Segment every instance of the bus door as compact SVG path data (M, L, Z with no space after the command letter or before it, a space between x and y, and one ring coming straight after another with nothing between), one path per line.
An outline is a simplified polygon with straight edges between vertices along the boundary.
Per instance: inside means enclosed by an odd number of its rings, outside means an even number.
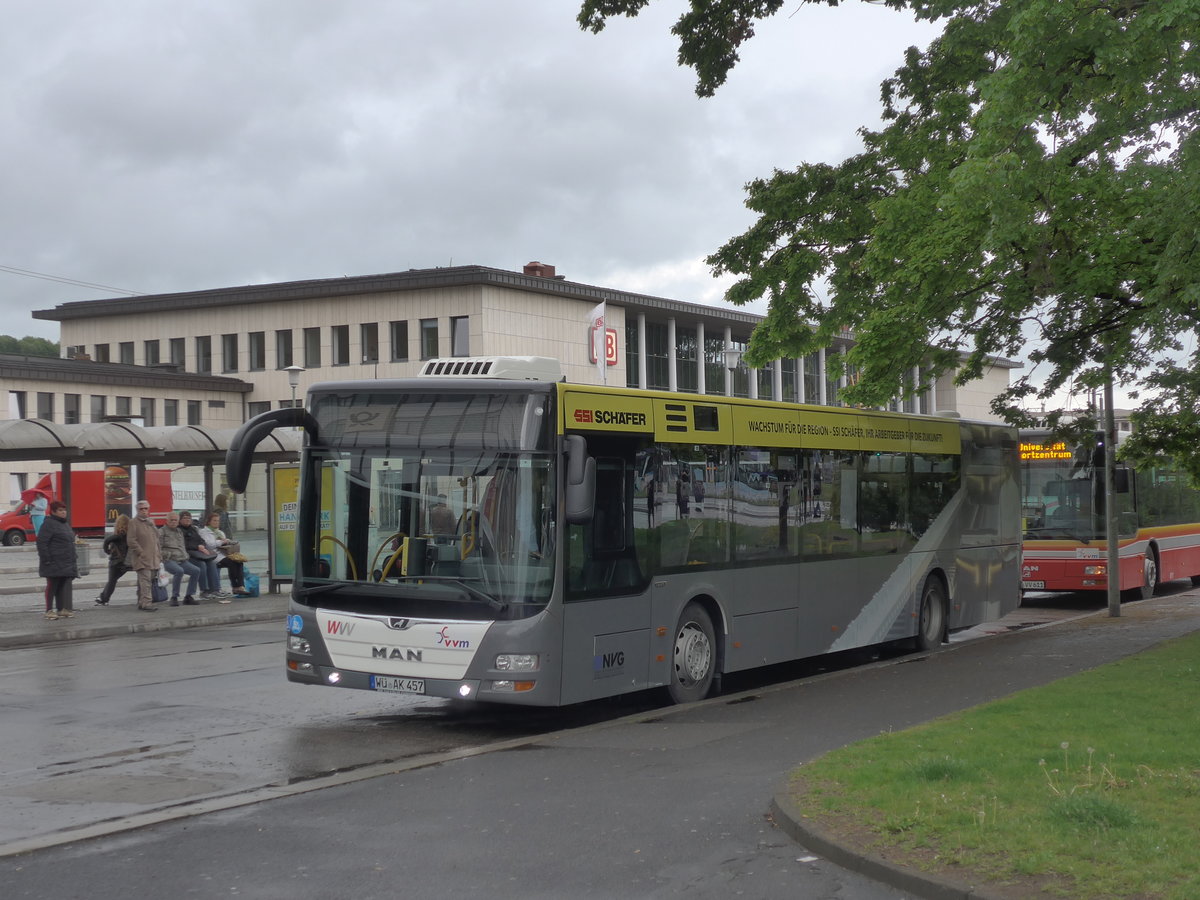
M596 461L595 514L587 525L570 525L567 529L567 557L564 607L563 680L563 703L605 697L648 686L648 662L650 650L650 618L648 569L640 555L634 520L645 517L644 499L636 498L638 474L635 461L636 448L629 440L589 437L589 451Z

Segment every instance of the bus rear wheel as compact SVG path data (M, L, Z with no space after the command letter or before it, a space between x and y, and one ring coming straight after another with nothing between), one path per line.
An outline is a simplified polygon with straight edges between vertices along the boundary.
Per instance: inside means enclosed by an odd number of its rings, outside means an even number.
M15 529L7 532L3 535L3 544L7 546L20 546L26 543L26 538L24 532L20 530Z
M939 647L943 641L946 627L946 593L942 583L938 577L932 575L927 578L921 593L917 636L914 640L915 649L919 651L930 651Z
M710 616L700 604L692 602L685 607L674 632L672 674L667 690L672 701L679 704L697 701L707 696L714 680L716 664L716 645L715 632Z

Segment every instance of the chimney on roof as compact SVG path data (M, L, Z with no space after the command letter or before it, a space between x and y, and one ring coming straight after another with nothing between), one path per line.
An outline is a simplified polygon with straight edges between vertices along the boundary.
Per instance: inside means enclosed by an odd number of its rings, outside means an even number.
M555 267L551 265L546 264L536 261L531 261L524 266L523 273L527 275L551 278L555 278Z

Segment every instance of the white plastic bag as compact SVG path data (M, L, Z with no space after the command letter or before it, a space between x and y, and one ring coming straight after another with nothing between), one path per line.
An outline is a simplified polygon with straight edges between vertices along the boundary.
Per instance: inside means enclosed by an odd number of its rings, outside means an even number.
M160 564L158 575L158 582L160 586L165 589L170 582L171 576L169 572L165 569L165 565Z

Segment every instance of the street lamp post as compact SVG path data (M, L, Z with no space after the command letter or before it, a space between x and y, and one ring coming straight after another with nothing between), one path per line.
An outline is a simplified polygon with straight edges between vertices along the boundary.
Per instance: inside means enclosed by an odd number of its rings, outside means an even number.
M300 375L306 370L298 365L292 365L285 368L291 390L291 404L292 408L296 408L296 391L299 383Z

